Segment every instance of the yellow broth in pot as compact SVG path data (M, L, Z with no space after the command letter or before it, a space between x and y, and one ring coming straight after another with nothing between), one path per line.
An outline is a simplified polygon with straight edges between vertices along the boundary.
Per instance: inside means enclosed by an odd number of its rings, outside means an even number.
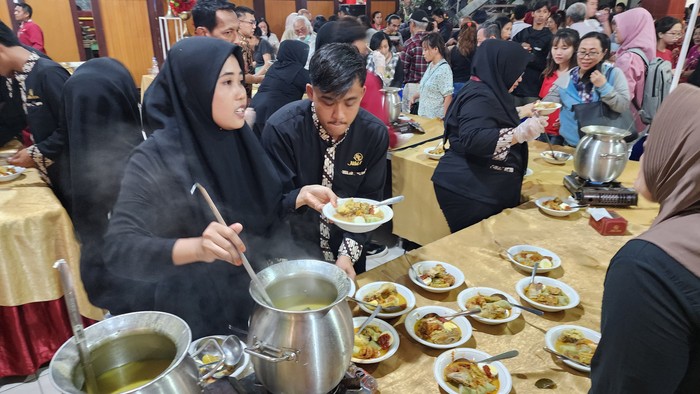
M276 280L266 287L266 290L276 308L289 311L305 311L322 309L332 304L338 298L338 293L335 284L320 276L304 273Z

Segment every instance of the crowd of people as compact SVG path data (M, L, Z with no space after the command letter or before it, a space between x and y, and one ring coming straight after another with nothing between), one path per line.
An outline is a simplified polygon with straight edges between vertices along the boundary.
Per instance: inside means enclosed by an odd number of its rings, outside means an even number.
M643 387L644 376L610 376L611 365L626 364L625 353L635 341L617 323L635 301L614 287L654 280L654 288L679 301L673 309L678 346L658 354L674 373L676 387L699 387L688 366L698 364L698 233L680 230L697 227L698 194L678 193L675 187L696 191L698 145L679 142L698 140L697 112L692 105L700 96L697 66L700 55L700 30L670 16L654 20L646 9L604 5L588 0L559 11L544 0L513 8L512 15L462 17L456 30L444 10L417 10L355 19L343 10L328 19L303 9L287 17L283 34L273 33L267 21L252 9L221 0L199 0L192 12L196 36L176 43L144 98L140 114L134 81L121 63L109 58L89 60L72 75L34 46L26 44L28 20L18 35L0 23L0 61L3 144L27 126L32 138L8 163L38 169L71 216L82 247L81 276L91 302L116 314L140 310L162 310L184 317L196 336L225 333L231 326L245 331L253 303L247 292L249 278L239 266L244 251L259 269L282 258L313 258L336 264L352 278L365 270L366 258L384 247L373 244L369 235L344 232L321 214L321 208L343 196L382 200L387 176L386 151L398 141L383 105L383 87L403 87L402 109L424 117L443 119L449 147L433 174L434 193L453 233L520 203L520 191L528 160L527 142L547 136L553 144L576 146L584 120L577 114L581 104L601 102L615 112L629 114L641 133L652 120L645 94L651 65L680 74L688 84L666 99L673 104L661 105L648 134L647 151L637 188L646 197L661 204L661 214L642 238L631 242L613 259L604 294L601 350L593 361L593 392L617 392L611 387ZM694 28L693 43L682 69L677 67L680 39L685 28ZM216 220L203 197L194 191L196 183L207 188L226 225ZM533 107L538 100L562 103L561 110L542 118ZM651 329L637 340L655 343L663 333Z

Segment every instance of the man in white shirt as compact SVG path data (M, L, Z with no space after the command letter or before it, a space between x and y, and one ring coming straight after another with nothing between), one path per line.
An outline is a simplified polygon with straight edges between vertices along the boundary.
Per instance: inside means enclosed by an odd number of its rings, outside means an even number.
M521 31L531 26L531 24L525 23L524 20L528 10L527 6L521 4L513 7L513 23L511 35L511 39Z
M579 33L579 37L582 37L586 34L590 32L598 32L599 30L593 25L586 22L585 18L587 14L587 6L582 3L575 3L570 6L566 10L566 23L569 28L575 30ZM597 22L595 19L593 21Z

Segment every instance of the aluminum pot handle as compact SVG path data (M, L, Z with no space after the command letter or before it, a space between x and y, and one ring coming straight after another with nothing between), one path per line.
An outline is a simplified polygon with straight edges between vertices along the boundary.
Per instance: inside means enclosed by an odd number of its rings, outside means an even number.
M609 153L601 153L598 157L605 158L619 160L623 159L628 155L625 153L619 153L615 154Z
M210 378L224 365L225 359L225 354L223 350L217 341L213 338L208 338L205 342L200 343L195 351L191 356L193 358L198 355L206 348L206 344L211 343L220 355L219 361L215 365L210 371L203 376L199 378L199 384L202 385Z
M291 361L295 362L298 361L298 355L300 351L296 349L284 348L278 348L267 344L259 340L255 337L253 337L255 345L245 348L244 351L252 356L260 358L266 361L274 363L286 361Z

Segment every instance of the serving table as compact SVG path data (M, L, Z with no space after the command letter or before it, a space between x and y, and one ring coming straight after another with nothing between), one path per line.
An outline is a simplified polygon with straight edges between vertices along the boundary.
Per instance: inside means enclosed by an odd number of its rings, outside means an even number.
M71 268L76 285L78 302L82 315L92 319L101 319L103 312L89 303L80 278L79 270L80 252L69 216L51 190L40 178L37 169L27 169L20 177L12 181L0 183L0 276L0 377L32 374L43 364L50 360L54 353L72 334L71 327L63 299L63 294L58 273L52 266L57 259L65 259ZM2 148L22 148L17 142ZM0 164L6 164L5 159L0 159Z
M413 240L425 242L425 246L358 276L358 287L371 282L392 280L411 289L417 297L417 306L440 305L459 310L456 300L458 293L468 287L480 286L497 288L518 298L515 289L516 282L527 276L527 272L520 271L502 257L497 241L506 248L518 244L528 244L544 247L556 253L562 260L562 266L546 275L569 284L580 294L581 304L564 312L548 313L541 317L523 311L522 316L507 324L489 326L469 319L474 328L473 337L463 346L481 350L493 355L513 349L520 351L518 358L503 361L513 378L513 393L542 393L534 384L539 378L549 378L557 384L556 392L585 393L590 387L589 376L570 368L543 350L545 332L552 327L563 324L575 324L599 331L604 277L610 260L626 242L642 233L648 228L658 212L658 205L640 199L639 206L615 210L629 221L627 234L620 236L601 236L588 223L588 215L582 210L567 217L551 217L544 214L530 201L494 216L454 234L445 231L442 223L444 219L435 199L429 177L436 163L424 157L424 145L395 153L393 160L394 192L406 195L405 201L395 205L394 232ZM433 362L442 351L425 347L409 337L403 324L404 317L388 320L398 331L401 342L397 354L381 363L364 367L378 380L383 393L400 393L405 392L438 393L440 389L433 375ZM523 194L529 198L551 195L564 197L568 194L560 179L572 170L572 162L559 166L545 163L539 155L546 144L531 143L529 166L535 172L523 183ZM439 294L428 292L414 285L408 277L408 265L423 260L443 261L458 267L466 277L465 284L450 292ZM628 185L632 184L639 167L639 162L630 162L619 180Z

